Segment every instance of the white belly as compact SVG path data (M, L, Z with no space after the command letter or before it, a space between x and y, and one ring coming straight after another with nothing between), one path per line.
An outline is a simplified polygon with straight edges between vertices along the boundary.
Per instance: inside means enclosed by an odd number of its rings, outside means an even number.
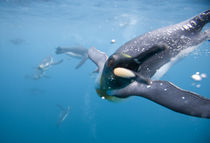
M193 46L191 47L190 47L181 51L180 52L178 55L170 59L170 61L158 69L154 75L153 74L152 80L157 80L161 78L169 69L172 65L180 59L184 57L185 56L186 56L191 52L199 46Z

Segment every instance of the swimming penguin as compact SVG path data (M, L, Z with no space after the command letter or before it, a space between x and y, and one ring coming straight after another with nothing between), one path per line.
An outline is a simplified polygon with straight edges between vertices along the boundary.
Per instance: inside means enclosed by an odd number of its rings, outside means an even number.
M65 54L74 58L78 58L82 60L80 62L76 67L77 70L81 65L83 65L88 58L88 54L86 53L88 53L88 49L81 47L75 47L67 48L61 47L57 47L56 50L56 54Z
M63 59L60 60L55 62L56 61L54 61L52 56L47 56L49 57L44 58L36 68L36 71L34 75L33 74L33 79L36 80L37 80L43 77L49 77L45 75L45 73L51 66L56 65L57 65L63 62Z
M155 30L144 34L129 41L123 45L114 53L108 58L106 54L94 48L89 48L88 53L89 58L98 66L98 71L99 75L97 80L96 91L98 95L104 99L111 100L117 100L132 96L138 96L146 98L170 109L177 112L193 116L206 118L210 118L210 100L188 91L183 90L169 82L158 80L170 67L174 63L180 58L187 55L189 53L194 50L197 45L208 39L210 34L209 30L202 32L201 31L204 25L210 21L210 10L203 12L192 18L180 23Z
M70 112L70 106L68 106L65 108L62 106L58 104L57 105L57 106L61 111L59 115L59 118L57 122L57 126L58 128L61 124L66 118L69 114Z
M63 60L62 59L56 62L55 63L52 56L47 56L49 57L44 58L41 62L37 67L37 69L45 71L51 66L53 65L57 65L63 62Z

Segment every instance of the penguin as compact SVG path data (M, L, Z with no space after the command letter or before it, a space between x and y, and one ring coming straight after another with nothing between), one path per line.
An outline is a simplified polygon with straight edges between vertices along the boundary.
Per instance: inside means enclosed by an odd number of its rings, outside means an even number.
M176 112L182 113L187 115L204 118L210 118L210 99L205 98L195 93L181 89L168 81L162 81L158 79L179 59L182 58L194 50L199 44L208 39L210 34L209 30L202 32L202 28L210 21L210 10L207 10L194 17L174 25L167 26L141 35L127 42L118 49L109 57L104 53L92 47L88 49L88 57L98 66L98 77L96 81L96 92L101 98L113 101L124 99L131 96L136 96L143 97L163 106Z

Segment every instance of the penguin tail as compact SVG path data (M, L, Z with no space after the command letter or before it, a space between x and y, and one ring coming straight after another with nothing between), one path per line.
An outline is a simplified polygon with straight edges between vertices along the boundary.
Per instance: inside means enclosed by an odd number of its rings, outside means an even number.
M196 30L200 31L203 27L204 25L210 22L210 10L207 10L203 12L194 17L190 20L190 24L191 23L193 27L195 27Z
M56 54L60 54L64 53L64 52L63 48L59 47L57 47L55 52Z

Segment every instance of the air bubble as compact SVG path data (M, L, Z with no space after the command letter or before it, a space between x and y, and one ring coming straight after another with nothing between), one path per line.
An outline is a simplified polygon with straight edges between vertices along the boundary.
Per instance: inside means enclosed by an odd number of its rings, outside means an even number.
M151 86L152 85L148 85L147 88L150 88Z
M200 75L198 74L194 74L190 77L194 80L197 81L201 81L202 79Z
M200 76L203 78L206 78L208 76L204 73L203 72Z
M192 79L196 81L201 81L202 79L207 77L208 76L204 73L201 73L201 74L198 72L197 72L191 76Z

